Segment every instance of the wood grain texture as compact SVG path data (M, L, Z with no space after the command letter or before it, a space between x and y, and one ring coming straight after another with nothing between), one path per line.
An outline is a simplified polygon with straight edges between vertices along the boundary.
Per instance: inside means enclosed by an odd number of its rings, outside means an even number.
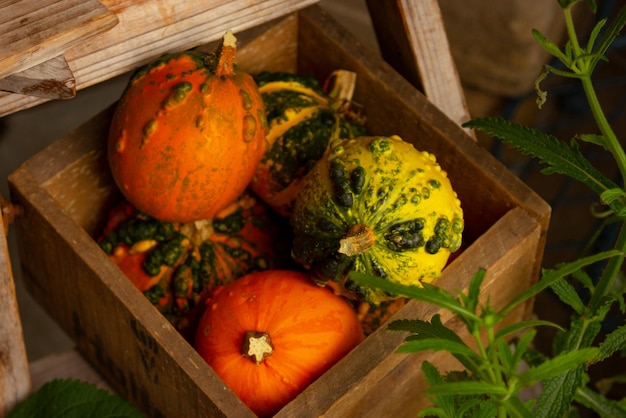
M74 76L64 56L58 56L35 66L27 69L10 75L4 78L0 79L0 90L12 93L49 99L67 99L75 97L76 93L76 85Z
M28 363L23 338L20 318L17 303L13 278L9 256L4 223L0 221L0 310L1 314L0 327L0 417L4 417L18 402L26 398L30 392L30 383Z
M219 39L229 29L236 33L257 26L317 2L317 0L214 0L210 1L196 0L187 1L171 0L150 1L116 0L101 0L102 4L115 14L120 22L117 26L66 51L65 56L75 76L77 90L99 83L132 70L154 59L164 53L187 49ZM7 93L0 93L0 117L42 103L47 99L23 96Z
M107 110L29 159L8 178L13 200L24 207L24 214L16 225L20 257L24 265L25 282L30 292L76 341L77 347L118 392L152 416L252 416L250 412L221 381L192 348L106 257L94 240L102 226L102 218L119 194L106 171L106 134L112 109ZM463 205L466 221L464 252L448 266L437 283L449 289L465 289L478 267L490 267L486 297L491 297L497 309L515 291L537 280L550 208L531 190L480 146L461 128L387 64L381 61L335 22L319 6L312 6L276 23L240 49L239 64L243 69L276 68L275 53L255 53L284 47L279 68L294 68L300 73L322 79L340 67L357 73L355 101L365 106L368 130L379 135L398 134L421 150L432 152L446 171ZM419 387L419 359L395 354L404 337L398 333L390 333L382 326L278 413L277 417L307 416L367 416L369 408L381 415L374 403L412 404ZM438 312L436 308L411 302L394 317L429 317ZM525 306L512 317L512 321L529 313ZM276 38L286 42L276 47ZM414 417L414 410L403 410Z
M67 50L78 45L87 39L110 29L117 24L118 20L115 14L110 11L97 0L1 0L0 5L0 41L4 47L0 50L0 78L19 72L42 63L63 54Z
M461 124L470 118L461 82L452 57L443 19L437 0L366 0L378 39L383 58L416 87L420 88L429 99L456 123Z

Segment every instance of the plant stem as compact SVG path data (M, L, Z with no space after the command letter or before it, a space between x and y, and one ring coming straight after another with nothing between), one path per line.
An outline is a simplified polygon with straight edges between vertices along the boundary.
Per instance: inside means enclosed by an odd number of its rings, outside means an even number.
M620 257L613 257L608 260L606 267L602 274L594 291L589 305L591 312L595 312L599 307L606 293L613 281L618 275L619 271L620 271L624 261L624 256ZM615 244L614 248L626 254L626 223L622 223L618 237Z
M601 107L590 77L582 77L581 81L593 115L596 122L601 132L606 140L605 144L615 159L621 174L622 179L626 179L626 154L604 114Z

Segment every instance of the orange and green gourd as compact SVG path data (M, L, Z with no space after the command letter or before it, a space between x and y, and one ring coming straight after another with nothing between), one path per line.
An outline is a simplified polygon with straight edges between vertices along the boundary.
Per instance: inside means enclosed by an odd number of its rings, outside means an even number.
M204 306L204 302L214 288L230 282L245 274L290 264L287 240L289 228L282 218L273 213L267 205L246 191L240 198L212 219L185 223L174 223L157 220L139 211L127 202L123 202L112 211L108 223L99 242L100 246L136 287L184 336L191 337Z
M248 185L266 147L265 133L267 126L262 99L252 76L236 68L233 63L236 52L236 38L228 31L216 52L212 54L195 51L186 51L167 55L138 70L132 77L117 105L111 122L108 140L108 160L114 180L126 199L141 211L157 219L172 222L189 222L213 217L237 198Z
M363 117L354 110L354 105L351 101L355 87L356 74L345 70L337 70L328 77L323 88L315 78L296 74L264 72L254 76L265 105L268 128L267 138L268 146L260 162L250 185L252 190L282 215L290 217L295 199L302 179L315 162L321 158L330 140L338 138L352 138L366 133Z
M386 137L364 137L334 141L324 156L306 176L297 198L291 220L294 236L292 252L295 260L310 271L316 282L333 286L340 294L375 306L398 297L381 290L358 285L348 276L353 271L381 277L389 281L403 285L419 285L437 278L447 263L450 253L460 249L464 224L460 202L445 171L441 168L432 154L416 150L413 145L396 136Z

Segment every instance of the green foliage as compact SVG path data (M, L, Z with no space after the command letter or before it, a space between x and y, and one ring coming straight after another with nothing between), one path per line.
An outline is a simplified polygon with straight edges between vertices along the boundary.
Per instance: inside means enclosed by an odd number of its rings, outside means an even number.
M98 388L94 385L77 380L71 379L60 380L56 379L44 385L15 408L8 414L7 418L126 418L140 418L144 416L123 398Z
M578 79L582 85L599 132L580 134L566 142L535 129L499 118L478 118L463 125L498 138L514 148L539 160L545 166L542 173L566 175L584 184L597 194L602 211L595 210L595 215L605 217L604 226L617 223L619 232L611 250L582 255L579 259L542 270L540 279L497 311L480 294L486 271L481 269L473 277L466 292L451 293L432 284L416 287L397 286L379 278L358 274L350 275L355 282L439 306L462 320L471 341L465 341L442 321L440 314L433 316L430 321L406 319L390 323L388 331L409 333L398 352L446 351L455 357L465 369L442 375L432 363L424 362L421 367L430 387L425 391L433 405L421 412L418 416L455 417L575 417L579 406L587 407L601 417L626 416L626 399L611 399L606 395L612 383L626 383L626 376L618 375L593 384L589 374L590 366L626 352L626 324L611 330L602 330L609 311L625 313L623 264L626 251L626 191L623 187L626 176L626 153L604 114L591 81L591 75L600 61L606 60L607 51L626 23L626 6L619 11L610 24L603 19L591 31L586 45L579 44L570 9L582 2L595 14L595 0L559 0L565 16L568 40L562 49L536 30L531 33L545 50L562 62L565 70L547 66L535 83L540 107L548 95L540 89L540 83L550 74ZM568 326L561 326L546 320L531 320L505 325L501 322L515 308L544 291L551 291L570 310L571 316ZM599 147L611 154L622 177L619 185L605 177L579 150L580 141ZM556 328L551 353L540 353L532 347L539 326ZM537 399L522 402L521 391L538 386L542 389ZM599 277L593 279L587 271L593 266L602 268Z

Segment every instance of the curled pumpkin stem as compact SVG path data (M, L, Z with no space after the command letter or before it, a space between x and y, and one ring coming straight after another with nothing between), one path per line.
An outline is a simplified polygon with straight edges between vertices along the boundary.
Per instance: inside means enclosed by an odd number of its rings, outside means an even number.
M371 228L364 224L356 224L349 229L345 237L340 240L340 247L337 251L348 256L352 256L364 253L375 245L376 239L374 233Z
M273 354L274 348L269 333L256 331L247 331L244 336L241 350L243 356L249 358L257 364L261 363L268 357Z

